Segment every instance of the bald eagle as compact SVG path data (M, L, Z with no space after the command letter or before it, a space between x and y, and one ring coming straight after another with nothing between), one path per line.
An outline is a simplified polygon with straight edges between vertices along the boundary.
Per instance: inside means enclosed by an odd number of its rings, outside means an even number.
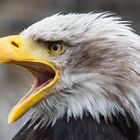
M33 111L29 117L29 119L12 140L139 140L140 119L140 37L129 27L127 22L122 21L120 18L108 13L89 13L87 14L70 14L66 15L58 14L46 18L32 25L18 35L5 37L0 39L0 63L15 64L27 69L34 75L34 83L31 89L10 112L8 118L8 123L13 123L24 115L31 107Z

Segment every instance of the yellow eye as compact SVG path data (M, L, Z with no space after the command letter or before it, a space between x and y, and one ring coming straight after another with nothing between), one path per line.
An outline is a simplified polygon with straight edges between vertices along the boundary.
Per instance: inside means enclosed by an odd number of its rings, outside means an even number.
M54 43L50 44L48 48L48 52L53 55L59 55L63 53L64 51L64 45L61 41L60 43L58 42L59 43Z

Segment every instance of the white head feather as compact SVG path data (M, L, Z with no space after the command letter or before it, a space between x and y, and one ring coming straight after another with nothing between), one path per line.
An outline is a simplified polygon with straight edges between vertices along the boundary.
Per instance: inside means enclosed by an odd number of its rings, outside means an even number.
M38 40L40 39L45 41L60 40L67 44L67 49L64 54L57 56L52 56L54 64L61 69L61 79L53 92L55 94L44 100L34 108L34 114L33 118L38 118L41 114L43 123L50 122L55 122L59 118L67 114L68 120L70 116L82 118L84 112L91 114L93 118L100 122L100 115L104 116L105 119L110 118L120 113L125 116L126 112L140 125L140 74L139 76L140 68L140 37L131 31L131 28L127 26L126 22L122 21L118 17L114 17L109 14L94 14L90 13L88 14L77 14L59 15L59 14L48 17L32 25L21 33L24 36L33 40Z

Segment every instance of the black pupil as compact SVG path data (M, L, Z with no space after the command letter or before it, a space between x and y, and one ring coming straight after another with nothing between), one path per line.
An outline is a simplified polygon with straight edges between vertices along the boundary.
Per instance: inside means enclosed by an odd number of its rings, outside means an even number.
M56 51L57 51L59 47L57 46L59 45L55 44L53 46L53 50Z

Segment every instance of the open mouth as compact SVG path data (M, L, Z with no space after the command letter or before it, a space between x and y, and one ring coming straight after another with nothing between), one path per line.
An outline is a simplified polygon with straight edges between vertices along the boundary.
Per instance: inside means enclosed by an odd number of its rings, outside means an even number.
M59 70L56 68L51 64L47 62L41 62L35 61L35 63L32 59L32 61L19 61L9 62L25 68L33 74L34 78L34 83L30 91L19 101L17 105L15 105L9 114L8 121L8 123L11 123L15 121L24 115L30 108L34 106L42 100L51 94L49 91L49 89L53 87L58 80L59 78Z
M34 78L34 83L31 90L30 90L28 94L26 94L26 98L32 94L38 91L49 84L54 78L55 76L55 71L49 66L45 64L38 62L28 62L30 61L26 62L27 61L23 62L15 62L13 63L19 66L21 66L25 68L33 74Z

